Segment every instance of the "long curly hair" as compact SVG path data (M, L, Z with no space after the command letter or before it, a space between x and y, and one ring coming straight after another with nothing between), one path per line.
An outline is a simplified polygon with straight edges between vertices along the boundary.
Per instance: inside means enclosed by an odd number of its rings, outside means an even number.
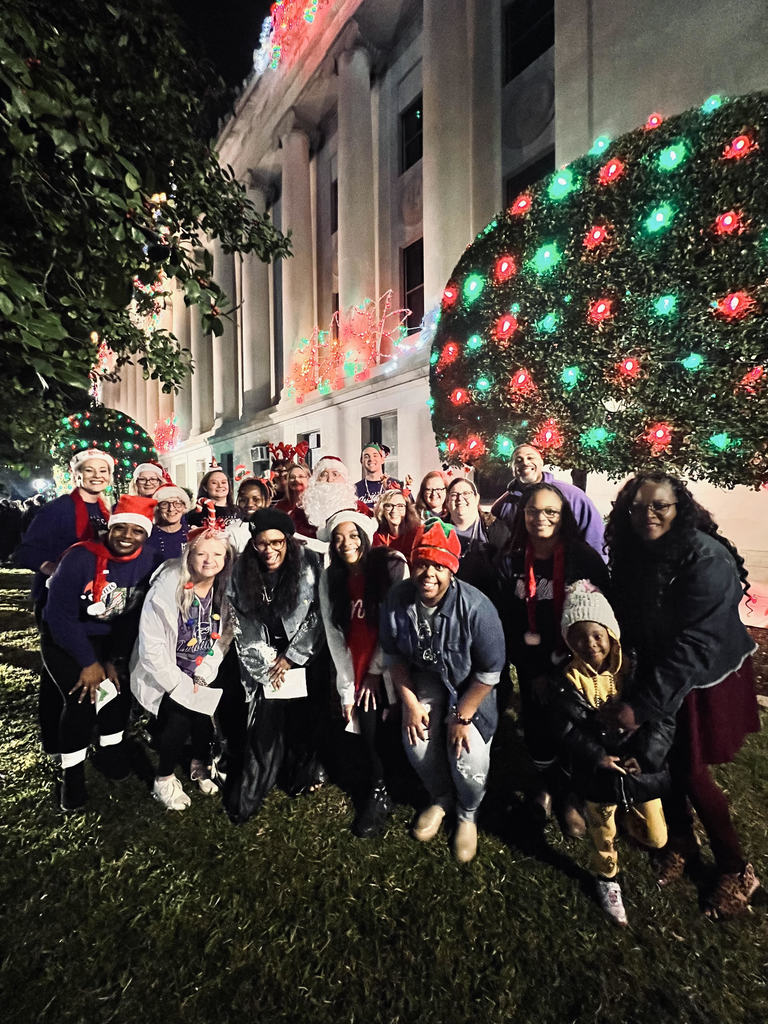
M361 540L360 563L365 575L363 603L363 609L366 622L371 626L378 629L380 607L391 585L389 567L390 559L398 557L386 548L372 548L370 541L363 531L358 528L357 533ZM351 617L351 600L349 586L350 569L336 550L332 537L329 551L330 559L328 570L328 590L331 606L331 618L334 625L345 634L349 626Z
M217 529L207 529L196 534L186 545L180 559L180 575L176 593L176 598L179 609L185 618L189 616L195 595L194 590L186 585L193 581L189 565L190 557L199 543L205 540L216 540L225 547L225 563L223 569L215 578L213 588L212 610L219 615L235 561L235 551L227 532Z
M681 479L661 471L639 473L624 484L617 496L607 521L605 532L605 547L609 557L609 566L612 578L619 582L624 579L631 579L638 561L644 561L648 554L631 526L630 509L639 490L646 482L669 485L674 492L676 504L676 514L669 531L660 539L664 542L658 550L661 556L658 565L660 590L664 590L678 570L681 562L685 556L695 531L701 531L716 540L727 549L735 561L744 594L749 591L749 582L744 560L730 540L720 533L718 525L710 512L696 501L686 485Z
M390 534L389 524L385 517L384 510L384 505L396 497L402 498L405 502L405 514L399 528L399 536L410 533L414 533L420 527L421 521L413 505L404 494L400 488L389 488L381 492L376 503L374 514L379 526L379 531L385 534Z
M583 532L579 527L569 503L563 494L556 485L550 482L542 481L527 488L524 492L514 518L511 534L505 550L510 553L525 552L529 537L526 527L525 516L525 509L537 493L547 491L555 494L562 501L561 515L559 521L558 537L566 549L575 542L584 540Z
M277 582L270 602L266 585L267 570L251 538L235 564L234 579L237 590L239 608L245 614L260 620L268 608L281 618L292 612L295 608L298 600L300 578L302 569L301 547L292 535L284 535L286 543L285 556L278 572Z

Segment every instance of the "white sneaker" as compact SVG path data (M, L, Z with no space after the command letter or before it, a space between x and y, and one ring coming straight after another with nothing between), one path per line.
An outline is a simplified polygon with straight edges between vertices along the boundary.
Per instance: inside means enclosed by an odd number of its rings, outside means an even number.
M190 798L184 791L181 783L177 776L173 775L163 780L155 779L152 792L153 797L168 809L181 811L187 808L191 802Z
M623 903L621 888L617 881L598 878L596 882L597 895L602 909L608 918L614 923L623 927L628 925L628 920Z
M211 769L202 762L192 760L190 770L190 777L191 781L196 782L201 792L205 795L213 795L218 792L218 788L216 784L212 779Z

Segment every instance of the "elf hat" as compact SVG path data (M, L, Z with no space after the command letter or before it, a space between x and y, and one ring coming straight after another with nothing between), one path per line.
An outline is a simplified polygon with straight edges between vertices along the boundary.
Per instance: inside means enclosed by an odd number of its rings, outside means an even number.
M561 624L563 638L568 643L567 635L571 626L579 622L586 621L595 622L605 627L614 638L620 639L620 628L613 609L604 594L588 580L583 579L575 582L566 589Z
M120 497L108 521L108 528L121 523L129 523L144 529L148 536L152 532L154 512L157 504L156 499L127 494Z
M341 524L347 522L354 523L358 530L365 534L371 543L378 526L376 519L355 509L343 509L336 512L328 518L324 526L320 527L317 532L317 539L326 542L330 542L335 528Z
M342 474L344 480L349 480L349 471L347 467L339 457L328 455L321 458L314 471L314 478L318 479L321 473L327 469L338 471Z
M419 560L430 561L445 567L455 574L459 569L461 550L460 541L453 526L438 519L431 518L419 528L415 535L409 560L412 567Z
M362 464L362 454L368 449L374 449L380 452L385 459L391 454L391 448L384 444L376 442L370 442L362 446L360 459Z
M72 458L70 462L70 472L74 475L86 461L97 460L105 462L109 469L110 476L112 476L114 469L114 460L112 456L105 452L96 448L86 448L76 453Z

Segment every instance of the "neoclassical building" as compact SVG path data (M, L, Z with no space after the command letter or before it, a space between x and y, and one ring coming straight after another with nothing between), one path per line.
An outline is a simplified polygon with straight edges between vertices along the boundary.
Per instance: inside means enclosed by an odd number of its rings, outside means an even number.
M334 453L355 467L362 443L380 439L392 447L390 471L419 477L438 463L428 408L429 320L455 264L469 242L525 185L586 151L599 133L614 136L643 123L653 109L672 115L716 92L732 95L767 87L768 23L761 0L461 0L286 0L284 7L296 16L284 29L279 54L265 35L256 65L217 141L221 162L231 166L255 203L292 237L293 257L273 267L213 248L215 277L235 300L237 310L221 338L206 337L178 296L166 314L169 327L192 352L196 371L173 401L133 372L105 393L105 402L133 415L152 433L156 423L175 416L181 440L163 459L176 481L194 488L213 454L225 469L262 469L267 442L308 440L313 457ZM763 535L767 493L696 488L746 555L754 577L768 579L768 546ZM616 485L590 477L589 492L606 512Z

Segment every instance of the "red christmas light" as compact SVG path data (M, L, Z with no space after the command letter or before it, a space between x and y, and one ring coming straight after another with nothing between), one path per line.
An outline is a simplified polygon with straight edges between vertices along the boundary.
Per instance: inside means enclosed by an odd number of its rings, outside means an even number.
M583 243L588 250L594 250L603 242L607 239L609 232L607 227L602 225L596 225L590 229L585 237Z
M457 388L450 394L450 401L457 406L465 404L470 401L468 393L465 388Z
M508 255L502 255L497 261L495 267L495 280L499 283L506 281L516 273L517 267L513 257Z
M447 308L448 308L454 305L458 297L458 289L455 285L449 284L444 290L442 298L442 305Z
M536 385L532 379L528 370L524 368L520 368L512 376L509 383L509 391L515 396L520 396L529 395L533 393L537 390Z
M757 393L757 389L756 385L763 380L765 372L764 367L761 365L754 367L743 376L740 382L739 387L743 388L746 392L753 395Z
M714 303L715 312L725 318L730 320L741 319L748 315L756 304L754 299L747 293L743 291L739 291L728 294Z
M637 359L631 357L627 357L618 364L618 370L625 378L634 379L640 374L640 365Z
M748 134L744 133L737 136L730 141L725 147L722 155L724 159L740 159L748 155L759 148L757 142Z
M652 112L649 116L644 126L645 130L652 130L659 126L663 121L663 116L657 112Z
M521 215L526 213L531 209L532 201L530 194L523 193L518 196L509 209L509 212L514 215Z
M601 298L591 303L588 310L588 318L594 323L598 324L612 317L614 313L612 306L612 300L605 298Z
M444 346L441 353L439 362L443 365L447 365L455 361L459 353L459 347L455 342L451 341Z
M484 442L480 437L473 435L467 438L463 456L465 460L479 457L485 453L486 449Z
M668 447L672 440L672 433L669 423L661 422L650 425L643 436L645 441L656 451L660 451Z
M743 232L744 228L740 213L734 210L730 210L718 216L715 221L714 226L715 232L722 235L726 235Z
M451 455L455 454L459 447L459 442L455 439L452 438L447 441L447 452Z
M554 448L561 447L564 439L554 418L548 418L541 426L538 432L533 439L533 444L540 448Z
M624 172L625 166L621 160L613 159L601 167L598 176L599 184L606 185L612 183L620 177Z
M494 331L496 338L500 341L504 342L509 340L518 328L518 322L514 315L510 313L499 317L496 322Z

